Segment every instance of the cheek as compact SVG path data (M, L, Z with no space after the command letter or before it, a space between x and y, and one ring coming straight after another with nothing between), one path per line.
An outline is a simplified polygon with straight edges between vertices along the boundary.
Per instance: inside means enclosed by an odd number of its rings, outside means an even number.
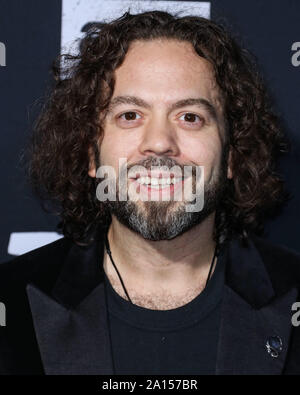
M134 142L128 142L126 138L120 138L115 130L106 130L104 134L100 148L100 158L101 164L106 165L110 165L117 169L119 164L119 158L130 158L131 154L135 147Z
M204 138L196 143L195 141L187 147L187 144L185 147L184 163L192 163L197 166L204 166L204 182L209 182L218 173L221 159L221 153L222 147L220 139L216 138Z
M210 172L219 165L221 157L221 153L222 147L220 139L216 138L204 138L196 142L189 143L185 140L184 149L186 159L186 162L191 162L195 164L200 166L204 166L206 171Z

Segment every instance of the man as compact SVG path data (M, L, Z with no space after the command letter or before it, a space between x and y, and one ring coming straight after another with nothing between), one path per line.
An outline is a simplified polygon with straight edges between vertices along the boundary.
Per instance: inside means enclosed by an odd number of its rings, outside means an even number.
M137 15L126 14L121 18L89 32L81 43L79 56L69 56L66 68L55 67L56 86L36 125L32 144L31 179L42 196L52 199L59 210L64 238L0 266L0 298L7 308L7 325L1 329L1 374L300 374L299 332L291 322L292 305L298 300L300 256L281 247L275 246L257 236L265 219L283 200L282 182L274 171L275 159L285 146L276 118L269 107L264 88L248 56L223 29L212 21L196 17L176 17L164 12L153 11ZM105 165L116 173L116 199L102 199L109 187L101 170ZM126 200L119 197L124 188L121 158L125 158ZM200 209L187 210L200 197ZM181 199L174 200L180 190L188 191ZM192 173L183 173L188 166L193 169ZM196 169L203 169L198 178Z

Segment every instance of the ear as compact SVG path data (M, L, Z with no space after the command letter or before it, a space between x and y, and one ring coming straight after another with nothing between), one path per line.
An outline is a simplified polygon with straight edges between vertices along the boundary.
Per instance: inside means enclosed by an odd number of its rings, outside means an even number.
M89 168L88 175L93 178L97 177L96 176L96 169L95 158L94 153L92 147L90 147L89 150Z
M228 161L227 176L228 179L232 179L233 178L232 163L232 151L231 147L229 153L228 157Z

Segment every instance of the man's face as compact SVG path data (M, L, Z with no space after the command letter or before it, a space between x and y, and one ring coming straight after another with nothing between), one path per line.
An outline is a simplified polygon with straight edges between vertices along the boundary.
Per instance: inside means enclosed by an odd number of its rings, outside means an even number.
M153 201L135 200L119 201L117 192L117 201L107 203L112 214L123 224L142 235L145 239L156 240L171 239L188 230L199 223L215 210L222 194L226 178L231 176L231 171L227 167L223 148L225 140L224 121L222 105L211 67L208 61L198 56L190 43L171 40L154 40L152 41L137 41L132 44L123 63L115 72L116 83L109 110L104 121L104 134L100 149L100 164L112 166L115 170L118 178L119 170L119 158L127 158L127 171L135 165L143 165L148 171L153 166L167 166L168 169L177 164L183 171L184 166L204 166L204 208L198 212L188 212L184 209L187 203L184 199L180 201L165 201L161 199ZM127 178L128 186L137 180ZM88 173L95 177L95 168ZM140 186L145 191L149 191L148 186Z

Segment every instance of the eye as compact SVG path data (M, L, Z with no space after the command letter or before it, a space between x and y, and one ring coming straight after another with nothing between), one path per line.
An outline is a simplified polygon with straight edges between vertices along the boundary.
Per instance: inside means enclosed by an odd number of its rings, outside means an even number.
M126 112L122 114L117 118L119 118L126 121L134 121L141 118L141 116L137 113L133 111L129 111L131 112Z
M193 124L197 124L198 123L197 120L201 122L202 124L204 121L205 120L196 114L192 113L185 113L178 119L182 119L185 122ZM184 117L184 119L181 118Z

